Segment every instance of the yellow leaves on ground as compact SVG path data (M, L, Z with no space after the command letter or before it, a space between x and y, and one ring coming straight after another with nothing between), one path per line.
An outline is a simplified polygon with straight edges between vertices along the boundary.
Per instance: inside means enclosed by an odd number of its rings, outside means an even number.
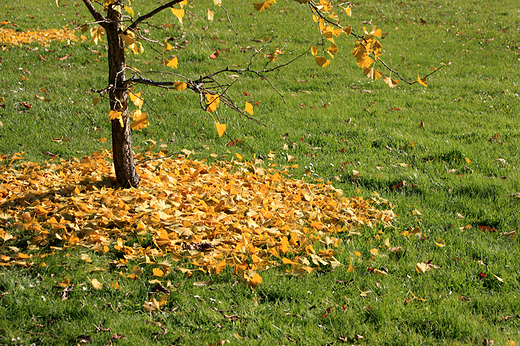
M382 210L387 202L376 196L367 200L357 197L346 198L330 185L286 179L281 172L262 166L261 162L221 162L210 165L182 157L172 158L161 152L155 155L148 153L136 156L141 182L138 188L120 189L107 185L108 178L114 174L110 153L106 151L79 159L49 161L43 164L24 162L17 169L8 164L12 159L6 158L6 166L0 167L3 173L3 180L0 186L0 214L16 229L30 235L28 247L41 253L80 247L102 253L110 252L124 261L134 260L152 263L163 257L163 262L183 260L177 269L189 274L195 269L218 274L229 266L236 274L247 275L248 285L255 286L262 282L257 272L288 263L288 272L295 275L303 275L324 266L342 265L334 258L336 248L341 242L335 235L340 232L352 231L357 227L372 227L377 224L390 225L394 216L390 210ZM158 263L153 274L159 277L171 269L164 263ZM0 240L16 241L20 235L9 235L4 231ZM126 277L136 278L143 272L137 265ZM7 258L2 265L15 265L19 258ZM93 278L90 282L95 289L101 285Z
M18 31L5 28L0 28L0 44L19 45L30 44L36 42L42 45L46 45L52 41L77 41L78 38L75 34L75 30L67 29L66 28L60 29L34 30Z
M96 279L94 277L91 281L90 279L92 287L96 290L99 290L103 288L103 284Z
M270 0L260 3L253 3L255 10L262 12L263 11L269 9L271 5L275 4L277 2L274 0Z

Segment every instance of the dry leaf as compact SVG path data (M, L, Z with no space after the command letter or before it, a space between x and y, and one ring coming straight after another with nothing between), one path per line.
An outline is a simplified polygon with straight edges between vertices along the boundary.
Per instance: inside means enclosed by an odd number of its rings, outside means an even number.
M102 283L97 280L98 279L92 278L94 279L90 280L91 283L93 288L96 290L98 290L102 289L103 285Z

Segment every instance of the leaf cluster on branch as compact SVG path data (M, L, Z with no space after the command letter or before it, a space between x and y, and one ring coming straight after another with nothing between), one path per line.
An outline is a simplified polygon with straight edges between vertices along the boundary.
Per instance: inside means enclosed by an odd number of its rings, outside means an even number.
M338 53L339 49L336 41L342 36L353 36L354 44L351 54L355 57L357 64L369 79L382 79L389 87L395 88L401 80L409 85L417 83L427 87L427 77L440 69L436 69L431 73L412 81L406 79L382 60L383 46L380 40L382 36L381 29L374 27L370 30L363 26L362 33L356 33L351 26L345 26L341 23L340 16L352 16L352 7L350 3L335 5L329 0L295 0L300 4L308 7L321 38L320 49L315 46L310 47L303 53L283 63L277 63L278 57L285 53L284 47L277 47L268 53L263 50L272 39L266 38L265 44L253 52L250 60L245 68L234 68L228 67L209 73L194 80L177 73L167 72L158 72L164 75L170 74L179 79L174 81L159 81L144 77L142 72L126 67L133 75L126 80L123 86L110 85L107 89L101 90L102 94L116 87L124 87L134 102L136 96L133 91L134 86L139 84L177 90L189 89L199 94L200 107L212 116L220 137L225 133L226 127L218 117L218 108L221 103L260 124L261 122L250 116L254 113L252 104L246 103L244 107L239 107L227 93L233 83L220 84L216 77L222 74L252 74L264 78L279 95L283 97L266 75L289 65L309 52L314 56L317 65L323 68L327 67ZM150 44L154 42L140 34L139 25L165 9L169 9L182 26L184 22L186 0L176 0L168 2L143 15L136 17L135 12L131 7L124 5L124 0L106 0L100 3L106 12L111 8L125 15L128 25L121 24L121 37L127 49L135 54L144 52L142 41ZM97 44L101 41L109 20L95 10L90 0L83 0L85 4L101 27L83 27L83 32L89 31L92 43ZM162 46L162 64L173 69L179 68L179 60L177 56L168 55L174 48L168 41L160 42L154 41ZM134 121L131 125L132 129L140 130L148 125L148 117L140 108L132 114ZM223 10L229 23L236 35L238 48L244 50L239 43L238 34L221 0L214 0L214 5ZM268 0L263 2L251 4L255 10L261 12L266 11L276 4L276 0ZM260 68L253 68L253 63L259 56L264 56L268 61ZM212 21L216 12L207 9L207 20ZM110 119L122 119L111 111ZM381 69L388 71L388 75L383 73Z

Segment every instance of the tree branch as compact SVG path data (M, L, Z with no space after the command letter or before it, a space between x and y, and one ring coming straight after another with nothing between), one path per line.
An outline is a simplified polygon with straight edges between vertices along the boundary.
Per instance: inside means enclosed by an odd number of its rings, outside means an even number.
M173 0L163 5L144 15L137 18L127 29L128 30L135 30L140 23L147 19L152 17L163 10L169 8L178 3L182 2L182 0ZM89 0L85 0L83 1L87 1Z
M107 19L99 12L95 9L91 1L89 0L83 0L84 3L87 8L93 17L102 27L106 29L105 27L107 24Z

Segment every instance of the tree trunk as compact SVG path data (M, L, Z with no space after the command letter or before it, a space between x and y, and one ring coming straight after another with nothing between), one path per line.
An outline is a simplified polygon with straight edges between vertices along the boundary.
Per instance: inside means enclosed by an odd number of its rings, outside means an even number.
M123 32L121 26L121 13L113 8L115 6L109 6L107 18L110 22L105 26L108 44L109 81L109 88L110 110L121 112L123 123L123 128L118 118L111 121L112 131L112 144L114 167L117 180L124 188L135 187L139 184L140 179L136 171L132 150L130 122L127 105L127 91L124 86L125 78L125 69L126 65L125 58L124 43L121 36ZM116 6L119 5L124 9L124 0L116 0Z

